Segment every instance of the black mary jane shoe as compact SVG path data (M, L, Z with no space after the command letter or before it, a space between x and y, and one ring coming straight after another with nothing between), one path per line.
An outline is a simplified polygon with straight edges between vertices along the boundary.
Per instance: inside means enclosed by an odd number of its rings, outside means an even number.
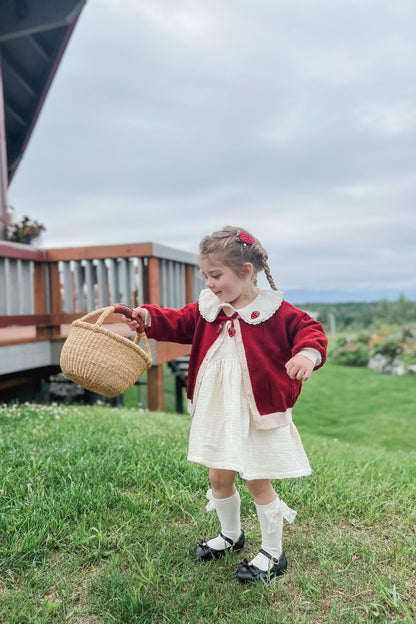
M219 550L212 548L205 542L200 542L196 548L193 553L193 558L194 558L200 561L209 561L214 559L218 559L224 556L227 552L231 552L240 550L243 548L245 541L245 536L243 531L241 531L241 535L235 542L221 533L220 532L220 536L231 546L224 548L226 549Z
M268 582L275 577L283 575L287 569L287 562L285 554L283 550L279 559L277 559L262 549L260 549L260 552L271 560L273 564L268 570L264 571L251 564L245 558L241 563L240 567L236 570L236 577L240 583L248 583L256 581L261 581Z

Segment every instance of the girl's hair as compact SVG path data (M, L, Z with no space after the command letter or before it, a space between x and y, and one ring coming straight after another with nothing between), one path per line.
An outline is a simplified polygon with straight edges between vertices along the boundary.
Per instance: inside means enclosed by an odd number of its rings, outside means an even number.
M256 277L258 272L264 270L266 276L271 288L277 291L278 289L272 277L268 263L268 253L257 239L242 228L230 226L226 226L221 230L217 231L210 235L205 236L201 241L199 249L201 257L213 255L219 256L222 262L240 276L245 275L245 263L249 262L253 265L255 281L257 283ZM254 243L243 242L248 239L243 234L246 234ZM239 239L239 234L243 235L241 242Z

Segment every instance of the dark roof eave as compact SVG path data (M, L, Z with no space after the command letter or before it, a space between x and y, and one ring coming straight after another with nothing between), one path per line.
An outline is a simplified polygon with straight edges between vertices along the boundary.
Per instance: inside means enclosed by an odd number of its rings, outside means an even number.
M51 66L48 73L47 79L42 89L38 98L36 107L31 117L30 123L28 127L17 157L14 161L8 164L8 178L10 183L17 168L22 158L38 119L44 103L65 51L77 22L78 18L67 27Z

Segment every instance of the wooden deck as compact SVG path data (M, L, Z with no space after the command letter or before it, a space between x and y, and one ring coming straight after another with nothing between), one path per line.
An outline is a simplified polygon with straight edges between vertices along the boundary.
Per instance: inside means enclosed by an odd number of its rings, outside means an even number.
M122 245L40 250L24 245L0 242L0 401L4 390L34 377L38 377L54 368L59 369L60 352L72 321L93 310L120 302L135 307L144 303L152 303L167 307L178 308L196 299L202 285L195 255L154 243L138 243ZM163 364L190 353L190 345L151 342L153 365L148 374L148 407L152 410L163 410ZM112 330L123 335L132 336L127 327L117 315L108 319Z

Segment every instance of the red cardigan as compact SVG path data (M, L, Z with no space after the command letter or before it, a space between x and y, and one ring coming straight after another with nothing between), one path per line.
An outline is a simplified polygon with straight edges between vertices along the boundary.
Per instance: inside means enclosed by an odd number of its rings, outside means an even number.
M301 391L302 382L290 379L285 368L286 361L305 348L314 348L321 354L321 362L315 368L321 367L325 363L327 340L322 325L303 311L282 300L279 308L271 317L257 324L246 322L241 318L235 320L237 347L247 394L257 427L264 430L288 423L287 412L295 403ZM196 396L204 369L220 341L214 344L226 329L219 334L221 321L217 318L211 322L204 319L200 312L198 303L194 302L177 311L148 304L141 306L148 310L151 316L151 324L146 330L148 337L158 340L192 345L188 374L187 397L193 402Z

